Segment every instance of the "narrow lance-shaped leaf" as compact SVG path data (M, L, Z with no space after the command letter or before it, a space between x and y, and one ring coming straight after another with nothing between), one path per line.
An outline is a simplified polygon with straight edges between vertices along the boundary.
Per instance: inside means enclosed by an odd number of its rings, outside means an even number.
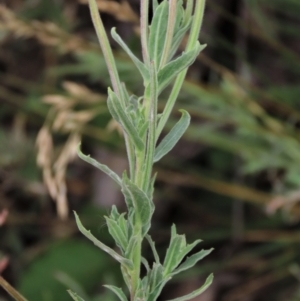
M131 121L128 117L116 94L109 88L108 91L109 96L108 100L109 106L113 107L114 114L118 115L117 116L116 119L121 125L132 140L137 148L141 151L144 147L144 143L140 138L136 129Z
M147 234L145 233L149 230L151 218L154 210L154 206L152 200L150 200L144 192L128 179L129 178L125 175L123 178L123 186L122 191L124 195L127 200L126 202L133 205L135 209L135 214L138 214L139 220L141 224L143 232L142 235Z
M110 234L114 239L118 247L119 246L123 252L124 250L125 252L127 245L127 239L123 231L120 227L117 222L107 217L105 217L108 228Z
M185 243L182 248L179 257L178 255L178 260L181 262L184 257L198 244L202 241L199 239L190 244L187 244Z
M78 295L78 294L70 290L67 291L74 301L86 301Z
M183 20L184 10L182 6L183 5L183 1L181 0L177 0L177 4L176 17L174 27L173 37L180 28L181 23L182 25Z
M186 270L194 266L197 262L201 260L208 255L214 250L212 249L208 249L210 250L202 250L199 252L189 257L187 257L185 261L176 269L171 273L171 276L173 276Z
M134 253L134 251L138 243L139 238L138 237L137 235L132 235L130 239L127 247L126 252L125 254L126 258L130 258L131 259Z
M161 59L161 57L163 50L165 39L167 28L168 18L165 17L168 15L168 1L163 1L163 2L159 4L159 5L155 11L152 20L150 28L149 41L149 49L150 59L154 61L156 68L158 68L158 65Z
M170 54L169 59L171 59L175 54L178 49L183 38L185 34L189 29L192 23L192 19L188 19L190 20L187 22L180 28L176 31L175 32L173 39L171 50L170 49Z
M75 217L77 225L81 233L94 243L95 245L110 255L124 266L129 269L133 269L133 265L131 261L121 256L116 252L112 249L107 246L101 242L94 236L92 235L91 231L86 230L82 224L76 212L74 212Z
M127 224L128 222L125 217L125 214L121 214L118 220L117 221L118 224L123 233L126 238L127 242L128 240L128 226Z
M149 279L150 293L151 293L163 282L164 278L163 271L164 271L164 267L159 263L157 263L155 262L152 269L148 275Z
M164 262L164 268L165 266L164 275L166 276L170 274L180 263L180 262L178 259L179 256L181 251L181 247L184 239L184 236L182 235L176 235L176 237L171 240L169 248L167 250L166 256Z
M160 294L162 290L166 284L171 278L172 277L166 277L168 278L164 278L164 280L158 285L156 287L150 294L147 301L156 301Z
M148 274L150 271L150 267L148 262L146 258L142 257L141 260L141 261L145 268Z
M113 204L110 215L108 216L115 221L117 221L120 216L120 212L119 214L117 207L114 205Z
M206 45L202 45L198 42L197 41L196 45L191 51L185 52L179 57L165 65L158 73L158 78L159 92L160 92L169 84L170 84L173 79L182 71L187 68L193 63L200 52L202 50L206 47Z
M77 149L77 153L80 158L86 162L101 170L102 171L112 178L115 182L121 186L122 186L122 181L120 177L113 171L108 167L105 165L100 163L94 159L89 156L89 155L87 156L82 153L80 147L81 144L79 144Z
M122 39L117 33L115 28L112 28L111 33L111 34L113 38L123 49L128 55L134 63L138 69L142 76L144 80L144 85L146 86L149 82L149 73L146 67L132 52L126 44Z
M206 280L204 284L200 288L196 290L191 293L181 297L169 300L167 301L184 301L189 300L196 297L204 292L211 284L213 280L213 275L211 274Z
M164 138L160 143L156 149L155 152L154 158L154 162L158 161L170 151L174 147L185 132L188 127L190 123L190 116L188 112L184 110L179 111L183 114L182 115L180 119L174 126L171 130Z
M154 256L155 261L157 264L160 263L159 255L158 254L156 249L155 244L150 235L147 234L146 236L146 240L147 239L150 246L153 254Z
M158 6L159 5L158 0L153 0L152 3L152 9L155 14L155 12Z
M113 104L113 103L109 96L107 99L107 106L110 113L115 121L117 121L121 126L121 120L117 113L117 112L114 105ZM124 131L124 128L123 129Z
M121 301L128 301L127 297L126 296L122 290L122 289L112 285L105 285L103 286L109 289L114 292Z

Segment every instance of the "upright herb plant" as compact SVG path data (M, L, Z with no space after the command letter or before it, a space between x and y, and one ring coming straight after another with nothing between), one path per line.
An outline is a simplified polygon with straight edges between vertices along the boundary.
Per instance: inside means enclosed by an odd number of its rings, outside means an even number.
M124 196L128 211L120 214L114 205L109 216L105 217L109 232L120 251L119 253L102 243L89 231L85 229L76 213L75 218L80 231L97 246L109 254L120 263L122 274L129 291L130 301L155 301L168 281L175 275L194 266L197 262L210 253L212 250L202 250L189 257L185 257L201 240L187 245L185 235L178 235L174 224L171 230L171 240L163 261L159 257L152 239L148 234L154 209L153 197L155 177L152 173L153 164L158 161L172 149L184 133L190 122L190 116L187 111L181 110L181 118L159 144L157 143L169 117L182 85L188 68L194 61L205 45L200 45L198 38L203 17L205 0L196 0L194 8L194 0L187 0L184 6L182 0L164 0L159 5L157 0L153 0L153 18L150 26L148 25L149 5L149 0L141 0L141 16L140 20L142 53L143 61L137 58L113 28L111 34L114 40L119 44L132 60L143 78L144 92L143 96L129 95L124 84L120 80L115 61L95 0L89 0L91 15L107 66L113 87L108 89L107 105L112 117L119 123L123 130L129 165L129 174L126 170L121 177L108 167L85 155L78 148L78 153L81 158L107 174L119 185ZM158 112L157 105L161 92L173 82L173 86L165 107L161 113ZM200 294L211 284L213 278L211 274L202 287L191 293L173 300L180 301L188 300ZM142 244L144 240L149 241L155 260L151 265L142 255ZM128 301L126 295L121 289L111 285L105 285L116 294L121 301ZM181 55L177 56L177 51L185 35L189 30L189 36L185 50ZM71 290L70 294L74 300L84 300ZM141 264L146 268L146 275L141 277Z

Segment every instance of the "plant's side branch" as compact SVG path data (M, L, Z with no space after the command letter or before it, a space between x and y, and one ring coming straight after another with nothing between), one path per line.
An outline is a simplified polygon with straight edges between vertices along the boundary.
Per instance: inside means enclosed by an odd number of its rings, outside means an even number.
M167 122L171 113L182 86L187 72L187 68L178 75L173 86L171 93L169 97L161 118L158 125L157 132L157 138L158 138ZM195 11L193 18L193 21L189 37L185 51L190 51L198 40L203 18L205 5L205 0L197 0L196 4Z
M97 3L93 0L89 0L89 5L92 19L96 32L99 41L105 60L109 73L113 88L113 89L122 103L123 107L125 107L126 101L122 86L117 69L115 61L113 54L103 23L99 14L98 9ZM134 167L135 163L134 154L134 149L132 144L126 133L124 131L124 136L128 158L130 169L130 176L134 178Z

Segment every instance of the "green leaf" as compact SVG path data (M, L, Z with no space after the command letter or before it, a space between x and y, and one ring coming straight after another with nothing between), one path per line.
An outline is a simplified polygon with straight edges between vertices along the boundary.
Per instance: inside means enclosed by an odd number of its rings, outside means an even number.
M142 235L144 236L150 228L150 223L152 215L154 211L154 205L152 201L148 197L139 187L129 180L126 174L123 177L122 191L125 197L127 204L132 204L135 210L135 215L137 215L140 222L142 226Z
M148 188L148 192L147 194L150 199L153 199L154 190L154 186L157 175L157 173L155 173L152 177L150 184Z
M139 279L138 287L136 295L136 300L148 300L149 291L148 282L148 277L146 276L142 278L144 279Z
M67 290L68 294L69 293L73 300L78 301L86 301L84 299L80 297L77 293L70 291L72 290Z
M150 28L149 41L149 51L150 59L154 61L156 68L158 68L161 58L163 51L164 44L166 36L168 19L166 16L168 16L168 1L165 0L160 4L159 5L155 11L154 14Z
M155 261L157 264L160 263L159 255L158 254L156 249L155 244L150 235L146 234L148 235L145 236L150 246L154 256Z
M169 248L168 248L164 263L165 270L164 275L168 275L172 277L180 272L185 270L191 267L197 263L200 260L207 255L212 251L212 249L208 250L204 250L193 255L185 260L183 264L180 264L184 258L197 244L201 242L201 240L197 240L190 244L186 244L185 235L178 235L176 232L176 228L173 224L172 228L170 244Z
M192 23L192 17L186 24L176 31L173 32L175 32L172 43L172 47L171 47L169 59L170 59L174 56L180 45L181 41L182 41L185 34L189 29Z
M163 282L164 278L163 271L164 273L164 267L159 263L154 262L153 267L148 276L149 279L150 293L154 292L157 287Z
M155 13L156 10L158 6L159 5L158 0L153 0L152 3L153 14L154 13Z
M122 290L122 289L112 285L105 285L103 286L109 289L115 293L121 301L128 301L127 297L126 296Z
M121 256L116 252L112 249L107 246L101 242L94 236L92 235L91 231L86 230L82 224L76 212L74 212L75 217L77 225L81 233L94 243L96 246L100 248L104 251L110 255L124 266L129 269L133 269L133 265L131 261Z
M115 221L117 221L119 219L120 215L120 213L118 211L117 207L114 205L113 205L111 210L110 217L112 219Z
M115 182L121 186L122 186L122 181L120 177L113 171L108 167L105 165L100 163L94 159L89 156L89 155L87 156L82 153L80 148L81 144L79 144L77 149L77 153L80 158L86 162L101 170L102 171L112 178Z
M158 161L170 151L176 144L185 132L188 127L190 123L190 116L188 112L184 110L179 110L182 114L181 118L180 119L174 126L171 130L164 138L158 146L155 151L154 159L154 163Z
M181 297L169 300L167 301L184 301L189 300L196 297L205 291L211 284L213 280L213 275L211 274L206 280L203 286L196 290L191 293Z
M126 284L128 289L130 290L131 286L131 272L126 269L125 268L121 266L121 270L123 278Z
M113 38L123 49L128 55L134 63L140 72L144 80L144 86L145 86L149 83L150 77L149 72L146 67L132 52L126 44L118 34L117 35L116 28L112 28L111 33L111 34Z
M129 118L121 104L116 94L109 88L108 89L108 107L113 116L120 124L134 143L136 147L140 150L144 149L144 144L142 140L140 138L138 134L138 132Z
M126 238L126 241L128 241L128 222L125 218L125 213L121 214L117 222L118 222L118 224L123 233Z
M187 52L183 52L181 56L170 62L161 69L158 73L158 78L159 92L160 92L169 84L170 84L173 79L175 79L178 74L182 71L187 68L193 63L200 52L202 50L207 46L205 45L201 45L198 41L195 46L192 50Z
M134 252L136 245L137 247L138 240L138 236L134 235L130 238L126 251L125 255L126 257L126 258L130 259L134 259L132 258L134 253Z
M171 274L171 276L173 276L186 270L194 266L197 262L201 260L205 257L212 252L213 249L208 249L210 250L202 250L199 252L189 257L187 257L185 261L176 269Z
M154 292L151 292L147 301L153 301L157 300L157 299L159 296L162 290L166 284L171 278L172 277L166 277L168 278L164 278L164 280L158 285L156 287L153 291Z
M176 4L177 6L175 22L174 27L174 32L173 36L175 36L175 35L180 28L181 25L183 21L184 11L183 6L182 8L183 2L182 0L177 0Z
M185 239L183 235L177 235L172 239L171 240L170 245L168 249L167 250L166 256L163 264L165 268L164 275L169 275L180 263L180 261L178 259L179 256L178 256L180 252Z
M125 252L128 242L126 237L123 231L117 222L113 220L108 217L105 217L107 223L108 229L109 232L114 239L117 245L121 250Z
M120 124L121 124L121 120L114 106L112 101L109 96L107 99L107 105L108 109L114 120L115 120Z
M141 121L141 122L138 126L139 132L138 130L139 137L143 138L141 139L145 138L147 131L149 127L149 121Z
M148 262L146 258L142 257L141 260L141 261L145 268L148 274L149 270L150 272L150 267Z

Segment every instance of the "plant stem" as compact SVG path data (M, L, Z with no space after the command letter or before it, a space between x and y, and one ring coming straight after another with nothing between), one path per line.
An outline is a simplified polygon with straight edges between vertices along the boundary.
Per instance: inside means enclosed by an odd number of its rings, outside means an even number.
M113 88L113 89L119 98L124 103L122 89L120 81L115 62L111 47L101 19L98 10L97 4L95 0L89 0L89 4L91 16L96 32L105 60L109 73Z
M172 90L165 107L161 118L159 122L156 135L157 140L162 131L167 121L168 120L180 91L186 75L188 69L185 69L178 75L173 86ZM186 47L185 51L190 51L195 44L198 39L202 23L204 12L205 0L197 0L196 4L195 11L193 18L193 21L188 41Z
M159 68L160 69L166 64L168 59L172 43L174 31L175 23L176 19L177 5L177 0L170 0L169 3L169 11L168 24L167 29L165 42L163 50L163 52L160 63Z
M148 66L149 65L149 61L148 42L148 25L149 5L149 0L141 0L141 10L140 14L141 14L140 20L141 36L142 51L143 59L144 63Z
M157 72L154 61L151 61L150 66L150 99L149 122L149 127L147 143L147 148L145 162L145 169L143 179L142 190L146 191L148 190L148 186L151 181L151 175L153 164L153 160L156 142L156 138L157 116L157 101L158 89L157 76Z
M93 0L89 0L90 11L94 27L102 50L109 73L113 88L114 91L120 100L124 107L126 102L123 90L122 84L121 84L115 61L111 47L104 27L98 9L97 3ZM134 167L135 163L134 156L134 148L126 133L124 131L124 136L128 158L129 163L130 175L132 177L134 177Z

